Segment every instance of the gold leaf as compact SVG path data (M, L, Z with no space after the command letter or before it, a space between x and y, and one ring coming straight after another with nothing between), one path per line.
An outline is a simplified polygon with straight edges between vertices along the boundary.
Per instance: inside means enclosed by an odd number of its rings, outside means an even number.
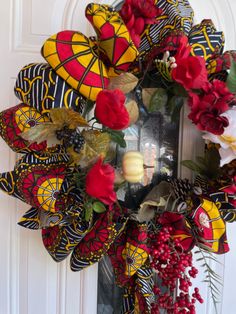
M136 86L138 82L138 78L131 73L124 73L122 74L118 75L120 76L110 78L110 83L108 87L108 89L112 90L113 89L120 89L125 94L126 94L132 91Z
M55 136L55 131L57 130L57 126L50 122L46 122L41 124L40 124L21 133L20 136L24 139L30 142L30 143L34 143L35 142L40 143L46 140L47 142L48 138Z
M87 131L83 130L82 134L85 140L85 143L83 147L79 153L75 153L73 149L74 148L70 148L69 147L68 152L71 156L72 160L77 164L78 164L82 167L85 167L89 165L95 161L99 156L105 157L109 149L110 141L110 137L108 133L104 133L99 131L89 130Z
M130 120L129 125L135 124L137 121L139 117L139 109L136 101L135 100L131 100L125 104L125 106L129 114L129 116Z
M56 108L50 110L50 116L53 123L53 124L57 125L57 128L60 129L65 125L67 125L69 128L74 129L78 127L79 126L84 126L84 127L88 126L88 124L86 120L77 112L73 111L75 110L64 108Z
M157 88L146 88L142 89L142 96L143 104L148 108L150 104L151 99L153 95L157 90Z

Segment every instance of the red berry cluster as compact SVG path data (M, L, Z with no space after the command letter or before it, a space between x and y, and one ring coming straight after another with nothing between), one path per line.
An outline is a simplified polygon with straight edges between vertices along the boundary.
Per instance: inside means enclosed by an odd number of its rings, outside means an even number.
M198 272L196 268L192 266L192 253L184 251L180 243L180 240L171 236L172 227L163 227L160 231L154 232L150 232L149 236L150 242L150 246L151 266L157 274L157 276L160 281L160 288L154 286L153 291L156 297L156 301L152 305L152 314L159 314L161 309L165 309L168 314L195 314L195 303L197 299L200 303L204 302L199 293L199 289L195 287L194 292L191 297L189 290L192 285L190 278L195 278Z

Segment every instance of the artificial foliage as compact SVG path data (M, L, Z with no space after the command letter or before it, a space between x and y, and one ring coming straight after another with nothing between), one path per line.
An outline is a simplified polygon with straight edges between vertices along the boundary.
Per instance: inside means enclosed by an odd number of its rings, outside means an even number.
M57 263L69 257L72 271L80 271L108 256L113 268L116 284L123 288L123 305L119 312L148 314L169 313L196 313L195 302L204 302L198 288L191 285L199 270L193 264L193 249L197 249L197 260L201 261L206 273L205 283L209 286L215 304L217 300L217 285L220 279L210 268L209 260L217 260L214 254L226 254L231 246L226 239L227 224L236 221L236 184L236 109L235 104L236 82L236 54L233 50L224 52L224 37L222 32L215 29L212 21L204 20L199 24L193 25L194 12L187 0L172 1L166 0L126 0L115 7L92 3L87 6L85 16L94 28L95 36L88 37L77 30L63 30L47 39L43 45L41 52L46 62L26 65L18 74L14 91L20 103L0 113L0 134L11 149L21 155L12 171L0 174L0 189L28 204L32 207L25 213L19 222L20 226L34 230L41 230L43 244L50 255ZM189 109L188 117L206 142L205 154L194 160L177 161L193 170L194 182L168 174L157 174L158 179L141 188L129 203L129 192L123 200L119 199L119 190L130 191L133 184L142 182L149 165L145 165L142 154L137 151L126 151L120 161L116 159L117 146L125 150L126 144L124 131L145 118L154 115L163 127L161 113L170 115L175 124L184 103ZM173 134L170 127L163 131L167 136L166 143L175 143L179 140ZM171 164L177 162L164 157Z

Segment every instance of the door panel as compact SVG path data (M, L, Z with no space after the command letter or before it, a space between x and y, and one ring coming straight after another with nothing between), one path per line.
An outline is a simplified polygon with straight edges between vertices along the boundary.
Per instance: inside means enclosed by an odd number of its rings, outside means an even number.
M1 241L0 276L1 280L0 287L0 314L23 314L32 313L39 314L43 313L52 314L78 313L89 314L96 312L96 298L97 290L96 285L97 269L93 267L82 273L72 273L69 268L68 261L58 264L54 262L43 247L40 232L27 230L17 225L17 221L28 208L25 204L1 193L0 198L0 231ZM80 13L84 11L85 7L89 1L57 0L11 0L1 2L0 18L1 22L0 33L1 44L0 55L1 62L0 83L0 107L1 111L18 103L14 95L14 89L15 79L19 70L25 65L32 62L43 62L40 51L43 42L50 35L61 30L74 28L88 34L91 29L85 18L81 19ZM9 171L14 167L16 156L7 146L4 141L0 138L0 172ZM87 295L91 297L86 299Z

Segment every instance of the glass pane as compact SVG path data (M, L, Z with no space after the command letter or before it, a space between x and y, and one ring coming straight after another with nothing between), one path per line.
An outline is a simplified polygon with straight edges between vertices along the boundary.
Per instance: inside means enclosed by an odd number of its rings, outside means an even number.
M145 165L153 167L145 169L145 175L142 184L130 184L128 191L124 190L119 193L119 199L125 201L125 205L129 208L136 210L141 200L149 190L150 184L155 184L163 179L163 177L177 177L178 151L179 127L179 118L177 118L174 123L166 111L162 112L158 111L153 113L147 113L142 103L139 103L140 109L140 118L137 124L127 129L125 137L127 144L126 150L137 150L142 152L144 156ZM120 314L122 307L122 297L123 289L116 286L111 265L108 256L99 263L98 278L98 314ZM116 163L120 163L124 150L117 150Z
M120 314L122 306L122 303L123 289L118 287L115 283L114 278L114 276L112 266L108 257L104 257L102 261L99 262L98 271L98 304L97 313L100 314Z
M133 93L128 96L132 99L135 99L139 106L140 114L138 122L125 131L125 138L127 145L125 150L119 149L114 164L120 166L122 155L125 151L136 150L143 153L145 166L149 166L145 170L145 175L142 184L129 184L128 189L119 192L118 196L119 200L124 201L124 205L133 211L137 210L142 200L151 189L151 186L157 184L165 178L170 177L177 177L178 164L179 138L179 113L176 113L174 117L169 114L167 108L163 108L154 112L150 113L142 102L142 88L166 88L159 73L155 71L146 73L145 77L142 81L142 86ZM120 314L122 307L122 299L123 289L116 286L109 257L105 257L99 264L98 277L98 305L97 314ZM122 2L115 7L119 10L122 4Z

